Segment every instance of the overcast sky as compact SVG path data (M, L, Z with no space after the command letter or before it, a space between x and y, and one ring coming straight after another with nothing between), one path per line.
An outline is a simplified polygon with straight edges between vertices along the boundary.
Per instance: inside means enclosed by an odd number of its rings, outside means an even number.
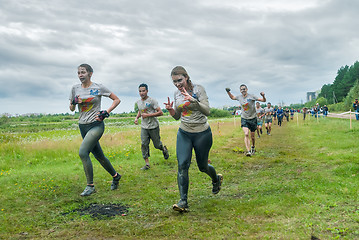
M138 85L143 82L149 84L149 95L157 99L163 109L168 96L172 98L175 90L169 74L173 67L181 65L186 68L193 82L204 86L208 94L211 107L234 106L237 102L229 99L224 89L230 86L234 95L239 95L239 84L246 83L250 93L257 95L262 91L266 93L267 100L275 104L282 102L286 104L306 102L306 92L319 90L323 84L333 83L339 67L351 64L358 60L359 47L358 18L359 1L351 0L240 0L182 0L178 1L162 0L94 0L90 1L50 0L0 0L0 113L20 114L29 113L69 113L68 98L72 85L79 83L77 76L77 66L82 63L89 63L94 69L93 81L104 84L121 99L121 104L113 111L119 113L132 111L135 101L139 99ZM110 101L104 100L102 109L108 108Z

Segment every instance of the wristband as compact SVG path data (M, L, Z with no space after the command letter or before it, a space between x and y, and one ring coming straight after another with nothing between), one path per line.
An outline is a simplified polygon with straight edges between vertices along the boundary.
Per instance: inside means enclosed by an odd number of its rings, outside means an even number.
M71 103L71 104L75 106L75 105L79 103L79 99L78 96L75 96Z
M100 111L100 113L98 114L98 118L102 121L106 118L108 118L110 116L108 112L105 110L104 110Z

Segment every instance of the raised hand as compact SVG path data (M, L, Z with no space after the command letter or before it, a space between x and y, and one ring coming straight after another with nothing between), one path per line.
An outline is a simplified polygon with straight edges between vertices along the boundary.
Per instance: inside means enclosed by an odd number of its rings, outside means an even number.
M171 103L169 96L168 98L168 102L167 103L163 103L165 104L165 108L168 110L173 110L173 100Z
M181 88L180 90L182 95L184 95L185 99L184 97L184 100L189 100L187 101L193 100L193 97L187 92L185 88Z

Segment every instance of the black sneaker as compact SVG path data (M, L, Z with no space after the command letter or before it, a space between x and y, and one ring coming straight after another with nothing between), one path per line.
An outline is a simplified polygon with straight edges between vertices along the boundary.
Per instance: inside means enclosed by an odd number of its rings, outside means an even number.
M219 193L220 189L221 191L221 186L223 181L223 177L222 174L217 174L217 178L218 178L217 182L212 182L213 186L212 193L215 194Z
M177 211L182 213L183 212L188 212L188 205L186 200L181 200L176 204L174 204L172 208L173 208L174 211Z
M119 182L121 178L121 176L118 172L115 178L114 176L113 179L111 186L111 190L116 190L118 188Z
M248 151L246 154L246 156L250 157L252 155L251 152L252 151Z
M140 169L142 170L146 170L150 169L150 166L146 164L145 166Z
M255 147L253 146L251 146L251 155L254 155L255 153Z
M96 192L95 188L94 186L90 186L88 185L80 195L81 196L88 196Z
M169 155L168 150L166 146L163 146L163 154L165 160L166 158L166 161L169 157Z

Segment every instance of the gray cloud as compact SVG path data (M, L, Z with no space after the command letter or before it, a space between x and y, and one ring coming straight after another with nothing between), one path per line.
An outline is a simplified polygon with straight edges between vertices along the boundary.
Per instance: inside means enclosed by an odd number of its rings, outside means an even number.
M318 90L323 84L332 83L340 66L353 64L357 59L359 36L355 30L357 2L348 0L316 1L289 1L279 0L267 2L263 0L237 1L233 0L217 1L212 0L180 1L70 1L58 0L47 2L33 0L21 1L0 0L0 84L0 100L5 103L0 108L0 112L20 113L29 112L68 112L68 97L71 86L77 83L76 67L83 62L91 64L95 70L93 80L104 84L120 97L122 102L115 112L132 111L134 100L138 98L137 86L143 82L149 83L151 96L157 98L160 103L173 95L174 88L170 80L169 72L176 64L185 66L194 82L205 86L211 105L217 107L237 104L227 97L224 88L230 86L237 95L240 83L247 83L250 92L258 95L263 90L272 103L284 102L288 104L305 100L306 92ZM27 106L26 102L31 103L32 107Z

